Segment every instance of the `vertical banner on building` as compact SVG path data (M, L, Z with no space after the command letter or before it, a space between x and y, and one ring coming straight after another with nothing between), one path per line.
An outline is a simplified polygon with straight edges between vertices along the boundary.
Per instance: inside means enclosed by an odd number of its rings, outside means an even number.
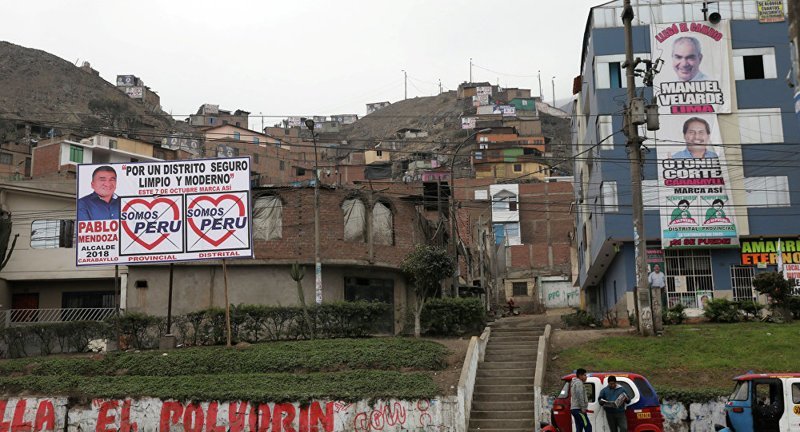
M202 259L252 257L250 210L250 158L221 159L161 162L79 165L77 181L77 224L76 265L81 266L90 265L171 262Z
M662 58L665 62L660 73L654 77L654 92L663 113L679 114L700 113L731 113L731 90L729 56L729 21L725 20L716 25L702 22L684 22L652 25L652 59Z
M716 115L666 115L661 117L661 128L657 137L657 151L661 224L661 239L663 248L691 248L728 247L739 246L734 205L730 191L730 181L724 146L714 144L722 142Z

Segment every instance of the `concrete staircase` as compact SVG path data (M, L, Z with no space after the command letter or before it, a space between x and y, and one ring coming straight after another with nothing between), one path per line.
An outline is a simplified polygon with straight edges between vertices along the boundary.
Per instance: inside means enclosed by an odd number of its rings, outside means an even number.
M511 317L497 321L493 324L484 359L478 366L468 431L473 432L531 432L536 430L534 423L534 374L539 336L544 333L544 325L523 317Z

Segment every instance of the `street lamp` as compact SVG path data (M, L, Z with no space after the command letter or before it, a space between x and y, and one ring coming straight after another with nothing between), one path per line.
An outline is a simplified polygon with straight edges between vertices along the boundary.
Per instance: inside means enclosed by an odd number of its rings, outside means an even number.
M319 190L319 178L318 159L316 135L314 131L315 127L315 123L313 119L305 119L304 124L311 132L314 149L314 223L315 249L315 299L317 304L322 304L322 275L320 253L320 238L319 213L320 209Z
M455 195L455 189L454 166L458 153L465 144L478 134L490 132L492 128L485 128L472 133L461 142L457 147L451 159L450 168L450 188L451 216L450 214L451 242L453 243L454 267L452 277L452 287L455 297L459 297L458 288L458 248L456 234L456 225L455 220L456 216Z

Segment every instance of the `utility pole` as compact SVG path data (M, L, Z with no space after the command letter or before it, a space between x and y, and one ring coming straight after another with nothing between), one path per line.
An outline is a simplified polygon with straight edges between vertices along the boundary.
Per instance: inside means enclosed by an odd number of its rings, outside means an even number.
M404 74L404 100L408 99L407 98L407 73L405 70L401 70ZM312 132L313 134L313 131Z
M540 70L539 69L538 74L539 92L540 98L544 103L543 95L543 91L541 79L541 72Z
M554 75L551 80L552 85L552 89L553 105L552 105L555 109L556 105L555 88L555 83L554 81L556 77Z
M627 106L625 112L624 127L627 140L626 144L630 161L632 189L633 225L634 230L633 237L635 252L635 266L637 302L637 318L639 331L642 336L652 336L654 332L653 315L651 305L651 294L647 274L646 248L642 191L642 162L641 145L643 140L638 133L638 125L643 123L637 116L644 117L644 104L642 100L636 98L634 72L636 65L633 58L632 33L632 22L634 15L630 0L624 0L622 18L624 26L626 57L625 63L627 83Z
M471 83L473 82L472 65L473 67L472 59L473 58L470 58L469 71L469 82Z
M315 251L315 299L317 304L322 304L322 275L320 253L320 214L319 181L318 156L316 138L314 129L316 123L311 119L306 119L304 123L311 133L314 150L315 161L314 166L314 229Z
M441 79L438 80L439 84L439 94L443 93L442 92L442 88Z

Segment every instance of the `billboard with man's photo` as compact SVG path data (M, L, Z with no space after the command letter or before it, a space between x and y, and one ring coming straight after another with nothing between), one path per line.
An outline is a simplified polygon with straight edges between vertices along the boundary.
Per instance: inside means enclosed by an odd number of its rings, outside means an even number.
M80 266L172 262L191 260L252 257L250 209L250 158L244 158L79 165L77 174L77 219L76 265Z
M700 248L733 247L739 245L735 213L735 206L732 195L727 162L716 115L661 115L661 125L656 142L659 182L659 198L662 248Z
M651 29L653 38L651 42L653 59L661 58L665 61L660 73L654 77L654 93L662 113L681 114L704 113L730 113L732 104L732 89L730 76L729 55L730 36L729 21L724 20L715 25L704 22L685 22L661 24L653 24Z

